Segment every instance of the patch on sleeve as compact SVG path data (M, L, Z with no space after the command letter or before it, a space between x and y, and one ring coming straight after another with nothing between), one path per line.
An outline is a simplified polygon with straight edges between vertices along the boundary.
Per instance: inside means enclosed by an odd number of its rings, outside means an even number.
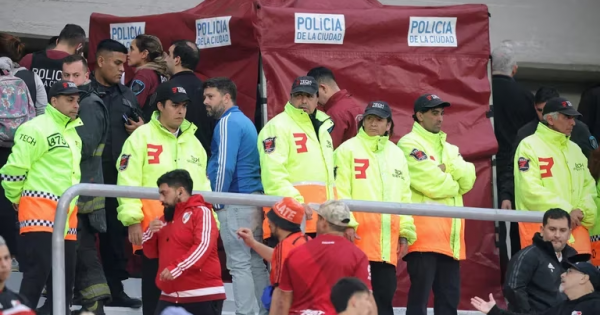
M140 80L134 80L131 85L131 89L132 91L136 96L142 92L145 88L145 83Z
M594 136L590 136L589 139L590 144L591 146L594 150L598 148L598 144L597 140Z
M131 155L126 154L122 154L121 158L120 159L119 167L119 171L125 171L128 166L129 160L131 156Z
M411 151L410 156L414 157L417 161L422 161L427 159L428 158L425 152L422 151L415 148Z
M530 160L523 157L519 157L518 162L518 166L520 171L524 172L529 170L530 166L529 165Z
M268 154L274 152L275 148L275 143L276 137L270 137L263 140L263 144L264 152Z

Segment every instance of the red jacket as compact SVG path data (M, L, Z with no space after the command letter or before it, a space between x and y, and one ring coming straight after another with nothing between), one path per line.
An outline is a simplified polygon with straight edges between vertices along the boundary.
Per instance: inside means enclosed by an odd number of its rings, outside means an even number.
M161 300L177 303L191 303L216 300L222 300L226 299L225 290L221 276L221 267L217 250L217 241L219 232L209 204L205 202L201 195L194 195L186 202L177 204L172 222L165 222L164 216L159 219L165 224L156 234L147 230L143 237L143 251L147 258L159 258L159 269L156 278L156 284L162 291ZM166 267L175 279L166 281L160 281L160 275Z
M347 90L343 89L332 95L324 106L325 113L330 116L335 125L331 133L334 149L336 148L345 141L357 135L358 127L358 122L362 119L362 115L365 109L365 106L360 106Z

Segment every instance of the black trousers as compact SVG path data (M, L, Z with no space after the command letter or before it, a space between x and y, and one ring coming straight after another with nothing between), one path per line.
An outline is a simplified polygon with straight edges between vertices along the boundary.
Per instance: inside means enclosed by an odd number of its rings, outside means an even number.
M52 234L47 232L31 232L22 234L20 238L20 251L19 256L20 269L23 273L23 277L19 293L27 300L31 309L36 309L44 287L46 285L47 299L51 308L53 295L52 288L52 247L51 240ZM77 241L65 241L65 264L66 306L71 305L75 272ZM70 313L68 306L66 314Z
M0 235L4 238L11 255L16 256L18 255L18 251L17 242L19 230L18 226L17 213L14 209L11 202L6 198L4 189L0 184ZM0 167L5 165L11 152L11 148L6 148L0 147Z
M198 314L205 315L221 315L223 304L223 300L209 301L193 303L178 303L180 304L159 300L155 315L160 315L166 308L171 306L176 307L184 308L188 312L194 315Z
M394 314L392 302L397 286L396 270L395 266L384 262L377 262L371 261L369 262L371 269L371 283L373 291L373 295L378 309L378 315L392 315Z
M76 268L75 281L75 292L80 295L83 305L86 305L97 301L110 299L111 295L104 273L103 268L99 260L95 242L96 240L95 231L90 227L89 218L87 214L78 214L78 242Z
M158 273L163 271L159 271L158 263L158 259L150 259L142 254L142 293L143 315L153 315L157 309L157 304L161 294L161 290L157 286L155 280Z
M432 289L434 296L434 315L457 315L457 311L460 297L460 263L451 257L441 254L429 252L411 252L404 259L407 263L407 269L411 283L408 295L408 301L406 315L426 315L429 296Z
M120 295L124 291L122 282L130 277L127 271L127 265L128 261L125 254L125 242L126 230L117 217L117 211L118 203L116 198L106 198L105 203L107 230L107 233L99 233L99 246L102 264L107 282L113 297ZM103 172L105 184L117 184L117 172L114 164L110 165L103 162Z

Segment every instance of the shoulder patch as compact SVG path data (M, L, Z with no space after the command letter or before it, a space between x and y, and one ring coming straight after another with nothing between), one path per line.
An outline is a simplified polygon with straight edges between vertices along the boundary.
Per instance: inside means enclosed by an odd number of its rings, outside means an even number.
M126 154L122 154L120 160L119 167L119 171L123 171L128 167L128 163L131 155Z
M145 83L140 80L134 80L131 85L131 89L132 91L136 96L142 92L145 88Z
M590 136L589 139L590 144L591 146L594 150L598 148L598 144L597 140L594 136Z
M275 143L276 137L270 137L263 140L263 148L265 153L269 154L275 151L276 145L275 147Z
M417 161L422 161L427 159L428 158L426 153L422 151L415 148L411 151L410 156L414 157Z
M518 162L519 171L520 171L524 172L529 170L529 164L530 160L523 157L519 157Z

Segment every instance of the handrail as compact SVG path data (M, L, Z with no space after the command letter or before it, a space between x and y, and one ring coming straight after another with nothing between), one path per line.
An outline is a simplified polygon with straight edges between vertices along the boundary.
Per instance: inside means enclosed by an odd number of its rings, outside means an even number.
M72 200L79 195L109 197L134 198L159 200L158 188L151 188L93 184L77 184L67 189L60 198L57 206L52 237L52 277L53 299L53 314L66 314L64 243L64 234L69 206ZM352 200L343 200L352 211L409 215L417 214L421 216L450 217L489 221L536 222L542 222L543 212L531 212L468 207L452 207L434 204L408 204ZM194 191L195 194L202 194L206 201L215 204L229 204L246 205L262 207L270 207L283 197L252 194L223 193ZM313 208L318 209L319 204L310 204Z

